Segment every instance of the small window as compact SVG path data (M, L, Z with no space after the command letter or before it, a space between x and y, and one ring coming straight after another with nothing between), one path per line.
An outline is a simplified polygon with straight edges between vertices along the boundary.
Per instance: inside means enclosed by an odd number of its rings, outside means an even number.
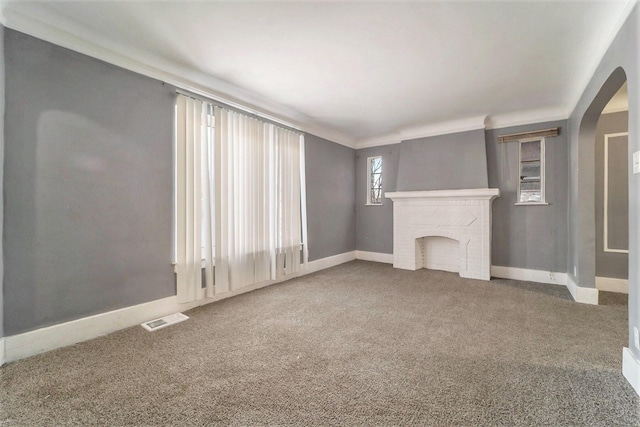
M519 143L519 183L517 197L517 204L545 204L545 157L544 138L536 138L538 139L522 140Z
M367 160L367 205L382 205L382 156L377 156L375 157L369 157Z

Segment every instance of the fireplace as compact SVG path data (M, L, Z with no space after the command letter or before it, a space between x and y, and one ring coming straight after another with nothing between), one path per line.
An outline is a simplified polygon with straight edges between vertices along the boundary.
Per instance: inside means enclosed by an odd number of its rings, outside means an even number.
M394 242L393 247L394 267L411 270L425 268L457 272L462 277L486 280L490 280L491 254L491 206L493 199L499 196L499 189L465 189L457 190L389 192L384 195L393 201Z

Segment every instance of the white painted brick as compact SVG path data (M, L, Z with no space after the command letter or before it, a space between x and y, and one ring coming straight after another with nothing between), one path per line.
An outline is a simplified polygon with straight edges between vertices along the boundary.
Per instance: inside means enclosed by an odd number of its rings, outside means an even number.
M475 194L478 190L454 190L451 197L444 197L440 194L436 198L431 198L428 191L420 192L425 197L408 196L395 198L393 193L387 196L394 200L394 267L412 270L419 268L426 268L458 272L463 277L489 280L491 260L491 203L498 193L488 195L484 198L480 198ZM463 193L469 193L470 197L465 199ZM413 192L404 192L405 195Z

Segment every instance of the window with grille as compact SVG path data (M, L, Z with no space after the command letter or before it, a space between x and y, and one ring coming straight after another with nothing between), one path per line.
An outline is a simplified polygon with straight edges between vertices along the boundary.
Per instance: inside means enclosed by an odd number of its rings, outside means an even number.
M367 205L382 205L382 156L377 156L375 157L369 157L367 160L367 171L368 175L367 184Z
M519 182L517 200L517 204L545 204L545 161L544 138L538 138L529 140L521 140L519 144Z

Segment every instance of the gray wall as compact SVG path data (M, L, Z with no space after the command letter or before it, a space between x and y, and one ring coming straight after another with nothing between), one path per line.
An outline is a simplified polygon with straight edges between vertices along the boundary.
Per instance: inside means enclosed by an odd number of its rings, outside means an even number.
M567 170L568 154L568 145L566 131L566 121L556 121L530 125L488 130L486 132L486 143L489 183L489 188L500 188L500 196L493 202L492 265L513 267L564 273L567 268L567 208L568 174ZM498 135L545 129L560 126L560 136L545 139L545 197L548 205L516 205L519 176L518 152L520 147L517 142L497 143Z
M636 4L604 56L580 98L568 121L570 140L569 152L570 156L569 231L568 270L570 279L580 286L587 287L595 287L595 260L594 175L595 167L594 160L595 128L602 109L626 79L628 83L629 107L629 157L634 152L640 150L640 140L639 136L640 111L638 102L640 95L639 67L640 63L640 11ZM629 347L636 357L640 359L640 350L635 347L633 341L633 327L640 327L639 311L640 307L640 276L638 259L640 246L640 175L632 174L629 178L629 285Z
M175 295L175 286L171 263L173 164L173 114L175 91L159 82L14 31L5 30L7 104L6 127L6 166L4 170L4 230L5 264L3 314L5 335L12 335L65 321ZM306 138L308 223L311 261L355 250L355 150L307 134Z
M409 140L401 142L397 182L397 191L405 191L481 188L487 188L488 183L485 144L485 137L483 129L465 132Z
M308 232L309 248L309 260L311 261L355 250L356 246L355 234L356 226L355 193L355 177L354 173L355 159L355 150L312 135L307 134L305 138L306 182Z
M604 134L627 132L628 126L628 113L626 112L603 114L600 118L596 127L595 154L595 200L596 208L595 212L596 226L596 276L628 279L628 254L620 253L604 252L604 156ZM620 136L610 139L608 161L609 165L608 194L608 238L610 248L628 249L628 136Z
M382 205L366 205L367 197L367 166L366 161L368 157L382 156L383 168L382 186L383 193L396 191L396 182L398 171L398 164L401 144L388 145L357 150L355 170L356 178L356 245L358 250L389 254L393 254L393 202L389 199L383 198Z
M567 234L567 151L566 120L531 125L484 131L479 136L476 131L446 136L432 137L389 145L357 150L356 155L356 241L358 250L391 254L393 250L393 203L385 198L382 206L366 206L366 158L373 156L383 155L383 188L384 192L401 191L470 188L500 188L501 196L493 201L492 265L533 269L556 272L566 272ZM518 178L518 143L497 144L497 135L553 127L561 127L560 135L555 138L548 138L546 144L546 196L549 206L515 206ZM466 168L472 171L461 175L455 166ZM404 186L400 186L401 176L405 179Z
M5 202L3 243L5 248L4 311L5 334L11 335L52 324L173 295L175 291L171 262L172 206L172 142L174 93L159 82L8 29L5 36L6 78L6 100L4 192Z
M381 206L366 206L367 172L366 158L374 156L383 156L383 192L476 188L486 188L488 183L484 130L471 131L409 140L396 144L360 149L356 152L356 245L358 250L390 254L393 252L393 202L385 197Z

